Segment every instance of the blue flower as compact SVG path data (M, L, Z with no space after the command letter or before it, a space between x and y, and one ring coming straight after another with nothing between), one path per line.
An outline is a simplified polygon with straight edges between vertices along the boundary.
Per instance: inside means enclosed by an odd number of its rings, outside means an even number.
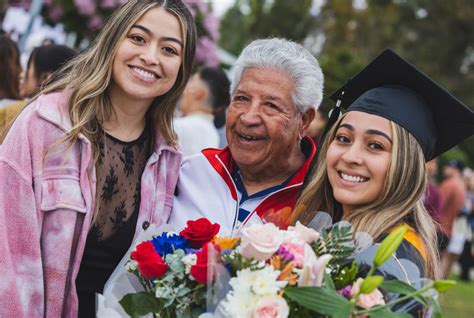
M167 254L173 254L174 250L181 249L185 249L188 245L187 240L183 237L179 235L175 234L169 234L165 232L158 236L154 237L151 241L154 247L158 254L163 257Z
M185 253L186 255L191 254L196 254L202 250L201 248L197 249L194 249L190 247L185 249Z

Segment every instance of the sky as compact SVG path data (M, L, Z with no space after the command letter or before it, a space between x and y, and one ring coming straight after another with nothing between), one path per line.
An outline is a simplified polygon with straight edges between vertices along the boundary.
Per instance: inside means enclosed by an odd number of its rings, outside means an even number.
M228 9L235 3L235 0L206 0L206 2L211 2L217 16L221 17L226 11ZM313 9L315 14L319 13L319 8L324 4L325 0L313 0ZM366 0L353 0L353 4L355 8L364 9L367 5Z
M227 9L228 9L234 4L235 0L210 0L209 2L213 3L212 4L216 15L220 17L221 16L225 13Z

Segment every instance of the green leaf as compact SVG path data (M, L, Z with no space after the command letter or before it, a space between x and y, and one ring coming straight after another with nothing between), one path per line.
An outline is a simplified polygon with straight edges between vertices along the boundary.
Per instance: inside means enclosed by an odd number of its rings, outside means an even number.
M429 299L430 308L432 308L432 313L434 318L441 318L442 316L442 314L440 306L438 302L435 298L431 297Z
M377 276L369 276L365 278L360 287L360 292L363 294L369 294L377 288L379 287L382 282L383 282L384 278L383 276L379 276L375 275Z
M308 309L324 315L333 315L349 302L349 301L344 298L332 290L319 287L290 287L284 289L284 295Z
M332 290L336 290L334 283L330 275L331 274L329 274L325 272L324 282L326 287Z
M163 306L157 298L152 294L148 292L139 292L141 293L129 294L125 295L119 302L127 314L133 317L142 316L146 315L150 313L157 313L161 311Z
M414 287L402 281L394 280L386 280L382 282L381 287L382 288L386 291L394 293L406 295L417 291Z
M378 267L382 265L397 249L401 243L403 239L404 233L408 230L408 226L404 225L396 229L389 234L381 243L375 254L373 262L374 262L374 266Z
M352 284L356 279L357 275L359 271L359 267L357 263L355 262L356 261L352 262L351 267L347 266L342 269L337 276L334 281L336 286L336 289L341 289L347 286L348 285L352 285Z
M371 318L412 318L412 316L410 314L401 312L393 312L387 309L383 309L379 310L376 310L372 312L369 312L368 315Z
M349 302L348 301L345 305L340 308L340 310L335 313L332 317L335 318L344 318L351 317L352 311L354 310L355 306L353 303Z
M452 280L436 280L434 283L434 287L439 293L444 292L452 288L456 285L456 281Z
M399 294L407 295L413 293L417 291L414 287L404 282L396 280L388 280L384 281L383 281L380 287L384 290L388 292ZM426 305L426 302L422 295L419 294L417 295L412 296L421 303Z

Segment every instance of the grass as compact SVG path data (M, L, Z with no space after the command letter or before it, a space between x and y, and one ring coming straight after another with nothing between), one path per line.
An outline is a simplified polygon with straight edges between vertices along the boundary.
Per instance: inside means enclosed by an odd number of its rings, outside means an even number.
M440 301L442 309L443 318L474 318L474 281L466 282L461 281L457 280L456 286L450 290L446 291L443 295Z

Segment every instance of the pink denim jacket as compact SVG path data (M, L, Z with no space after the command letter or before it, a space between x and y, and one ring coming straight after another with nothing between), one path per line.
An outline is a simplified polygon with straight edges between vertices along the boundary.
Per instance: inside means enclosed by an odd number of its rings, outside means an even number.
M71 126L67 111L67 93L54 93L40 97L23 111L17 119L0 149L0 317L76 317L78 305L75 282L83 252L95 201L96 179L90 142L84 137L71 148L57 142ZM164 224L170 213L181 160L181 153L166 144L162 136L158 134L154 151L147 163L142 176L140 208L135 236L140 232L144 223Z

